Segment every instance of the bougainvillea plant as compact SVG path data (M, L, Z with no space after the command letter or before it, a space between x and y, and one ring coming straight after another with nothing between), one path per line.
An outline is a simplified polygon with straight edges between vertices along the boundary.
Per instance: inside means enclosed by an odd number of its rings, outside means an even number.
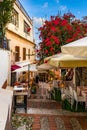
M39 37L41 41L39 44L40 48L37 50L36 51L37 53L40 57L42 59L48 56L50 56L54 54L60 53L61 51L61 46L73 41L74 41L83 37L85 36L83 35L87 33L87 22L83 22L86 21L85 16L84 18L81 22L81 20L77 20L73 14L71 13L67 13L62 16L51 16L49 21L46 20L43 25L43 26L39 28L40 35L39 36Z

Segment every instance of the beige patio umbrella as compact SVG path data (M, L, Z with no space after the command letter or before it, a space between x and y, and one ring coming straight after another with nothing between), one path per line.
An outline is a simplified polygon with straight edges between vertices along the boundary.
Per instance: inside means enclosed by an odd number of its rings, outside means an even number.
M44 63L38 66L37 67L38 70L49 70L53 68L54 67L46 63Z
M80 39L65 45L61 46L61 49L62 53L69 54L76 56L87 57L87 37L82 38Z
M78 57L72 56L74 55L60 53L60 54L55 55L50 57L48 57L44 59L45 61L48 60L48 62L47 63L53 66L58 67L64 67L62 68L66 67L64 68L70 67L70 68L74 67L72 68L79 67L87 67L87 58Z

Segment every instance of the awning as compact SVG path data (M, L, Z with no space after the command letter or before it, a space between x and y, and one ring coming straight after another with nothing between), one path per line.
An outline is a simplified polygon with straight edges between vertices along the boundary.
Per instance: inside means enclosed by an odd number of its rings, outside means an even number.
M11 71L15 71L17 69L21 68L21 66L14 64L15 65L11 65Z
M34 72L38 71L37 70L36 68L36 64L30 64L28 67L28 65L20 68L16 70L12 71L15 72L19 72L28 71L29 68L29 71Z
M27 66L29 66L27 65L32 63L29 61L23 61L21 62L16 62L17 65L22 67Z

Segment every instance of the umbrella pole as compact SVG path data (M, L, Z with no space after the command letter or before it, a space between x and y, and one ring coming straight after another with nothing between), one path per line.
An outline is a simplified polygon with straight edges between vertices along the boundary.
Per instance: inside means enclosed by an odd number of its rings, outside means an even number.
M28 88L30 87L30 83L29 85L30 79L30 64L28 64Z
M75 68L72 70L74 71L73 80L74 87L76 87L76 83L75 78L76 80Z

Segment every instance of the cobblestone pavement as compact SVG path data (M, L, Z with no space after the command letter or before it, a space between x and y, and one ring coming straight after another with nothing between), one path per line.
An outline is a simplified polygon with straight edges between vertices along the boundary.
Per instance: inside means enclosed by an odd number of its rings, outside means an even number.
M61 104L62 103L46 99L42 99L42 98L40 99L35 96L37 95L31 95L31 98L28 99L28 104L27 115L22 109L20 112L22 115L27 116L29 115L33 117L33 130L87 130L87 113L79 113L66 111L62 109Z

